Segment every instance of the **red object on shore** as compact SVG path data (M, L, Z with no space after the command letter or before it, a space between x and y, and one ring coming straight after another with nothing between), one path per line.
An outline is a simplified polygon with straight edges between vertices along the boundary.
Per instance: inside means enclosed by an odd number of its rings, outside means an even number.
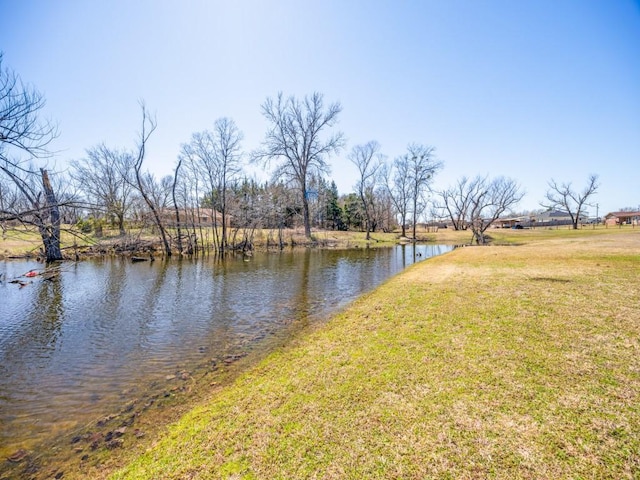
M31 270L25 274L25 277L34 277L38 275L39 273L37 271Z

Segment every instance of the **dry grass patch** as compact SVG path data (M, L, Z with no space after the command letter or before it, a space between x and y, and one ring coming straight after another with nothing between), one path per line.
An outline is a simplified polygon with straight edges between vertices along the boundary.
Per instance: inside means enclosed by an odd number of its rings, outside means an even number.
M309 333L275 354L182 419L154 447L112 478L417 478L521 478L637 478L640 467L640 233L547 239L518 247L464 248L415 266L358 301L323 328Z

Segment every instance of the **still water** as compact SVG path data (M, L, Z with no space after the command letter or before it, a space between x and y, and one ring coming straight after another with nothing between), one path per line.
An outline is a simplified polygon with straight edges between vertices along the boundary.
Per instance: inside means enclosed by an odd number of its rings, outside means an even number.
M270 338L284 339L299 326L324 320L356 298L414 262L452 250L450 246L419 245L367 250L310 250L256 255L250 258L234 257L223 260L208 258L133 263L121 257L61 264L59 276L51 280L22 277L30 269L43 270L43 264L26 261L0 262L0 443L0 453L6 454L61 432L70 431L122 405L153 383L199 364L242 355L255 348L269 348ZM29 283L23 286L8 281L18 278Z

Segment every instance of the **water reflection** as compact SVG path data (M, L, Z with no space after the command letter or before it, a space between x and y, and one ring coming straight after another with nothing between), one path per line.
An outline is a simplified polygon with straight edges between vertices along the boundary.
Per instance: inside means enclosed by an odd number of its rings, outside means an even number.
M89 422L119 407L153 383L184 369L268 345L271 338L285 338L294 327L321 320L412 263L450 250L447 246L408 245L390 249L284 252L276 254L256 254L253 258L195 259L131 263L119 258L64 264L57 279L48 282L39 277L23 288L4 282L0 286L0 454L6 454L59 431ZM0 262L0 270L6 279L16 278L39 264L25 262Z

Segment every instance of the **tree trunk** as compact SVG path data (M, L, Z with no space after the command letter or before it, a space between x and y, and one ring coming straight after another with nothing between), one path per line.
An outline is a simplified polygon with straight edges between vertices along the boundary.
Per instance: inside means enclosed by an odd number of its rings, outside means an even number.
M179 170L181 166L182 162L182 158L179 158L179 160L175 170L173 183L172 188L172 197L174 205L176 218L177 236L177 245L179 254L182 255L183 251L182 238L181 226L181 222L179 208L178 204L176 200L176 188L178 180Z
M360 196L363 205L363 209L365 217L366 241L370 241L370 227L371 223L366 198L362 193Z
M222 254L224 254L228 244L227 237L228 236L227 229L227 220L226 207L222 206L220 214L221 214L221 227L222 231L221 240L221 248L220 250Z
M228 245L227 236L228 236L227 229L227 219L226 196L226 180L222 187L221 198L221 209L220 207L222 235L221 242L221 253L224 254L226 249ZM214 216L216 213L214 208L214 210Z
M45 217L49 217L51 224L50 226L46 226L43 218L38 227L42 239L47 262L63 260L60 245L60 219L59 208L57 200L49 179L47 171L41 168L41 174L46 203L46 213Z
M139 180L140 191L143 198L147 204L152 213L155 224L158 228L166 256L170 257L172 254L171 248L169 243L164 225L159 215L158 211L151 200L148 196L143 190L142 184Z
M305 237L308 239L311 239L310 216L309 215L309 207L307 195L307 190L305 186L302 190L303 212L303 217L305 233Z
M125 224L124 214L123 213L119 213L116 215L117 217L119 231L119 235L122 236L126 235Z
M140 175L141 166L144 160L146 148L146 142L157 126L154 119L149 119L144 103L141 103L142 111L142 131L140 135L140 141L138 149L138 156L134 165L134 171L138 190L152 213L155 224L160 232L161 238L166 255L170 257L172 253L170 245L165 228L159 214L158 210L145 191L144 185ZM149 127L146 126L149 122Z
M416 238L416 233L417 213L417 195L418 194L414 193L413 207L412 220L413 218L412 233L414 243L417 239Z

